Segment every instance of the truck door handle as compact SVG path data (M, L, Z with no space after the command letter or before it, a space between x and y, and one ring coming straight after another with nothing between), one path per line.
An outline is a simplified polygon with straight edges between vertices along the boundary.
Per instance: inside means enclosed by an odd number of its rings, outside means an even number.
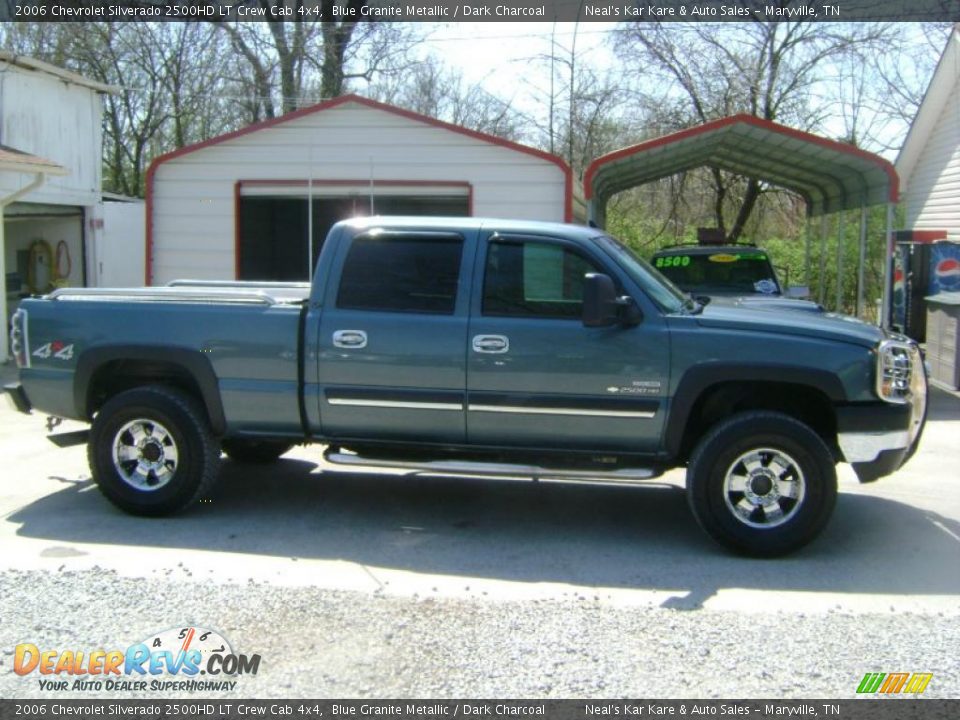
M338 330L333 333L333 346L340 348L347 348L358 349L366 347L368 339L366 332L359 330Z
M502 335L478 335L473 337L472 342L472 347L475 352L482 353L493 353L497 354L509 352L509 341L507 337Z

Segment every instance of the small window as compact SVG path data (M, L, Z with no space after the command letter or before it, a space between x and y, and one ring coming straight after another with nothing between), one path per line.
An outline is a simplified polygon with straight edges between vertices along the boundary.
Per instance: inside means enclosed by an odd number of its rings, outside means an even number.
M453 314L455 306L463 243L462 238L444 237L393 237L364 236L354 239L343 267L337 302L338 308L394 312Z
M490 242L487 257L484 286L483 313L487 315L562 318L577 318L581 317L584 276L589 273L600 272L592 262L573 250L558 244L535 242L505 242Z

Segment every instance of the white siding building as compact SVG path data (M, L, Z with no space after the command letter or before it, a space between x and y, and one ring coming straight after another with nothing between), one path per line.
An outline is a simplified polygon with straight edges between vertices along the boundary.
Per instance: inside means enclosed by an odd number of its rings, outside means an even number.
M960 242L960 30L954 28L896 162L896 168L901 179L902 198L906 213L904 228L914 231L916 238L932 239L945 237L951 241Z
M0 165L0 199L2 230L0 234L0 279L5 283L0 312L5 322L21 297L31 293L44 293L55 287L96 284L96 250L104 229L101 200L102 94L116 92L116 89L37 60L0 50L0 143L11 160L23 153L46 162L48 167L31 168L29 163L6 162ZM0 361L6 359L5 341L0 344Z
M351 94L161 156L152 163L147 176L147 284L162 284L177 278L268 280L306 280L328 229L337 220L357 215L383 214L493 216L561 221L583 216L583 203L574 199L573 175L565 162L553 155Z

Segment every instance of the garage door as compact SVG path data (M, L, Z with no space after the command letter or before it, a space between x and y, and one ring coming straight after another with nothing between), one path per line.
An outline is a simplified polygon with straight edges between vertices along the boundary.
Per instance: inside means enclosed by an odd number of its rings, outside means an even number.
M247 280L299 281L308 280L330 227L340 220L353 217L375 215L453 216L471 215L469 185L465 183L431 184L378 184L373 188L359 184L318 184L309 189L302 183L288 185L245 183L241 188L238 200L238 279Z

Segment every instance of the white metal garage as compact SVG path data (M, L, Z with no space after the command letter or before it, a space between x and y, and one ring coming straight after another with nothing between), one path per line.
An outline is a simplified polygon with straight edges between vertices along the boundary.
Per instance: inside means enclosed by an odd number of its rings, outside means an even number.
M562 159L544 152L350 94L161 156L152 163L147 175L147 284L162 284L178 278L265 280L306 280L329 226L341 218L369 214L470 215L563 221L583 216L583 202L575 202L572 172Z

